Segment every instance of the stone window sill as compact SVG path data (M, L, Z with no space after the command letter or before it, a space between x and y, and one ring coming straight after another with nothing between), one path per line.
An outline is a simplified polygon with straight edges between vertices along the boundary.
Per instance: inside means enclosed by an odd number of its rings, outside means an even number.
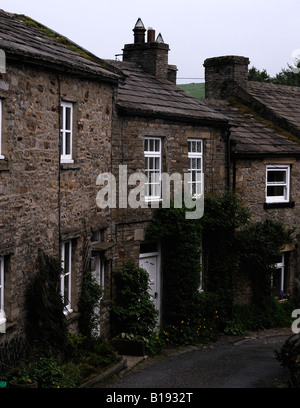
M60 166L61 170L78 170L82 167L77 163L61 163Z
M295 204L294 200L289 202L268 203L264 203L264 209L287 208L294 208Z

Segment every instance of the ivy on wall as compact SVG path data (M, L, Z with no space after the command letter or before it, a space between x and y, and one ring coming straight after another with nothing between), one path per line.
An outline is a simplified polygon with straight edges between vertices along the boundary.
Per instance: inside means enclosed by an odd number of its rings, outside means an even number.
M153 222L148 228L146 235L146 239L151 240L160 240L161 244L163 277L163 313L162 317L165 324L177 324L188 316L192 317L195 311L195 306L197 303L198 292L200 281L201 230L202 226L198 220L185 220L186 208L175 208L171 206L170 210L163 208L158 210L155 215Z
M37 273L27 287L25 301L27 314L26 319L26 329L27 337L30 343L36 343L42 349L50 351L51 349L64 350L67 340L67 325L64 313L64 307L61 294L59 290L59 283L62 272L62 269L59 261L52 257L50 257L43 252L39 251L37 266Z
M255 223L251 222L250 213L236 194L229 192L217 197L206 195L204 215L200 220L185 220L186 208L179 209L172 207L168 209L161 208L157 210L152 223L147 229L146 240L160 240L162 253L163 283L163 324L177 324L188 317L192 320L199 316L199 306L201 302L199 290L200 276L200 254L203 247L204 283L205 292L217 293L224 320L232 318L236 290L235 281L243 274L247 276L252 284L253 296L252 301L257 304L270 295L270 274L276 258L280 253L280 248L286 243L291 241L292 231L288 230L280 223L267 219L261 222Z

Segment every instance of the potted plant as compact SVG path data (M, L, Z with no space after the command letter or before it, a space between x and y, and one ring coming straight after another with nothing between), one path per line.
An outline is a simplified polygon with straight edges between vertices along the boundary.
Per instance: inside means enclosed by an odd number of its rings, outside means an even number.
M28 377L13 377L12 380L9 381L9 388L38 388L38 383L34 380L33 380Z
M22 366L12 371L9 382L9 388L38 388L38 384L36 380L31 376L29 370L24 366Z

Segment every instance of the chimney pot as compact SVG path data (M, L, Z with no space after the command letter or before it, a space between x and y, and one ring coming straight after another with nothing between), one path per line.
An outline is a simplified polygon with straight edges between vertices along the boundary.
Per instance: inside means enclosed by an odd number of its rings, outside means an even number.
M148 43L155 42L155 30L153 28L149 27L148 29L147 36L147 41Z
M140 43L145 43L145 34L146 30L143 23L141 19L139 18L137 21L133 30L134 34L134 42L135 44Z
M162 36L160 32L156 39L156 42L159 43L164 43L163 37Z

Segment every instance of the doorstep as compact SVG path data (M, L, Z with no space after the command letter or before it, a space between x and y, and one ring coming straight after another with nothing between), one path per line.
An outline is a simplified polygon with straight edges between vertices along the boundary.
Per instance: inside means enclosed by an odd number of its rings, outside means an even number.
M127 366L126 371L131 369L138 364L138 363L148 357L146 356L140 356L126 355L122 355L122 358L127 361Z

